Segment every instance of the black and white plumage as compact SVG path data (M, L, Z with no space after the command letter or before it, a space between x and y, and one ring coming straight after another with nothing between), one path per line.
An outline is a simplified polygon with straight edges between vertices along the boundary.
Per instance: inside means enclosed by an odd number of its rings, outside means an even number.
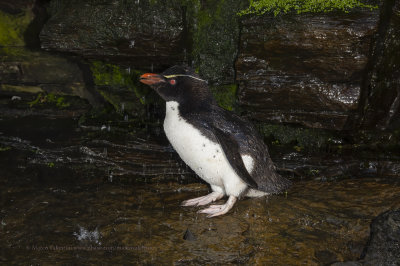
M151 86L166 102L166 115L164 123L164 129L167 137L178 154L193 171L210 185L213 192L208 195L182 202L182 206L193 206L206 205L221 198L225 195L229 197L227 202L222 205L212 205L198 212L205 213L210 217L226 214L232 207L238 198L244 196L257 197L280 192L290 186L290 181L284 178L277 173L268 153L267 147L258 133L247 120L219 107L210 92L206 81L202 79L189 68L175 66L168 69L161 74L155 74L149 73L142 75L140 81Z

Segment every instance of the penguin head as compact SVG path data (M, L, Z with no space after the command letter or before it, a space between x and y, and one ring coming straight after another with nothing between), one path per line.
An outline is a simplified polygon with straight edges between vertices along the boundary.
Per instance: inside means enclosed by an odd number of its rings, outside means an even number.
M178 103L187 102L194 102L192 103L207 101L213 102L206 80L202 79L191 69L187 67L178 66L174 66L159 74L149 73L143 74L140 78L140 82L148 85L152 88L166 101L177 101Z

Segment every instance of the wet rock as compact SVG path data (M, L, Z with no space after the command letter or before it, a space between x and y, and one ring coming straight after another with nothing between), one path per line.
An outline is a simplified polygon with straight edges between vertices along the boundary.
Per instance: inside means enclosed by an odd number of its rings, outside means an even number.
M188 229L187 229L183 237L184 240L193 241L195 241L197 239L193 233Z
M366 248L365 254L362 259L365 265L400 265L400 210L392 210L381 214L372 221L371 228L371 233L370 238L368 244Z
M323 250L315 252L315 257L322 263L320 264L326 265L331 263L337 261L337 255L332 252L328 250Z
M134 86L133 80L139 78L129 75L130 71L114 66L113 69L119 70L111 74L106 71L101 71L99 67L93 67L94 63L85 61L75 56L56 55L37 49L32 49L33 38L29 39L26 35L34 35L38 37L37 29L41 27L41 21L45 20L47 15L43 13L44 7L40 5L41 0L32 5L27 4L18 14L0 14L6 25L0 25L0 29L5 26L5 32L0 39L0 55L1 59L0 66L0 95L9 98L13 96L19 96L32 102L37 98L45 99L47 94L56 95L60 98L66 96L77 96L88 101L92 107L107 107L107 102L114 106L114 109L122 115L126 115L126 120L143 116L148 109L142 104L147 93L143 93ZM20 104L17 111L15 104L11 106L8 102L2 100L10 107L5 109L5 113L18 115L24 105ZM25 94L39 94L37 97ZM32 104L28 104L24 107L32 107Z
M377 216L372 222L370 226L370 231L371 231L367 246L365 248L360 260L356 261L351 261L332 263L333 266L353 266L365 265L369 266L376 265L380 266L393 265L400 265L400 210L389 210Z
M234 80L234 62L237 55L239 34L238 17L237 13L247 5L247 1L196 1L118 1L110 2L98 0L83 5L80 1L63 1L51 2L48 9L50 17L40 35L42 49L80 54L85 57L99 59L106 59L111 62L143 70L160 71L171 65L179 64L183 62L195 66L203 77L215 84L231 84Z
M361 114L359 123L363 128L370 129L394 129L399 128L400 124L400 55L398 51L400 50L400 2L393 0L384 1L381 11L379 28L374 40L372 53L368 62L366 78L362 85L361 104L359 109Z
M149 183L153 181L166 180L194 181L194 174L182 161L171 147L159 144L163 138L158 138L159 142L149 141L137 137L133 138L128 135L125 139L121 136L117 137L118 143L105 140L108 134L112 136L112 134L119 135L113 127L109 132L100 132L100 129L83 131L77 128L77 119L69 117L53 117L49 115L44 117L36 116L30 116L14 119L2 119L0 125L2 129L0 139L0 147L6 147L13 153L28 153L22 157L12 156L8 159L12 165L24 165L19 170L31 172L32 177L36 176L42 180L53 182L57 177L66 181L73 173L83 176L87 174L95 179L99 178L113 182L127 181ZM83 144L80 139L97 137L93 140L88 140ZM136 132L136 136L141 135Z
M37 0L4 0L0 2L0 10L2 10L10 14L19 14L25 10L28 6L31 6L32 7L36 1Z
M164 106L165 104L157 94L149 87L139 82L139 78L142 72L130 68L126 68L101 61L90 61L90 67L91 75L96 89L103 97L106 101L113 105L114 108L118 113L125 114L127 120L134 118L141 118L149 116L153 114L149 109L149 104L157 104Z
M37 38L37 29L41 24L41 20L45 19L46 15L41 13L40 1L18 1L15 12L7 13L3 11L8 9L0 4L0 18L1 22L0 29L1 33L0 42L0 96L10 97L13 96L21 96L23 99L26 94L48 93L60 95L78 96L89 101L94 106L102 105L101 96L86 85L87 85L80 63L73 58L68 58L33 49L34 38ZM29 94L28 98L33 96ZM7 110L11 112L14 110Z
M357 109L363 70L366 66L370 42L373 34L376 30L378 18L378 11L360 11L346 14L341 13L289 15L279 17L265 16L246 18L242 23L243 27L240 40L240 53L236 62L237 78L239 85L239 105L251 118L261 121L269 121L301 124L308 127L344 130L349 115Z
M3 1L0 4L0 49L3 50L8 46L12 46L21 47L25 45L24 36L25 30L32 21L34 16L29 4L33 4L32 1L18 1L17 5L13 8L7 0L4 4Z
M39 52L32 52L21 47L20 49L8 50L6 54L5 50L1 52L2 60L2 64L0 80L2 83L17 84L54 84L58 83L62 84L77 83L83 83L82 73L78 67L70 61L62 57L52 56L48 54Z
M2 91L9 91L29 93L45 92L84 96L84 82L82 73L77 64L65 58L38 51L33 51L25 47L28 46L25 37L27 33L33 31L29 26L35 21L34 8L34 1L17 1L14 6L18 12L9 14L1 10L8 10L3 5L7 6L8 0L0 6L0 12L1 22L0 29L1 33L0 44L0 82Z
M39 92L52 94L78 96L89 101L94 106L98 106L102 104L101 96L95 91L87 86L83 72L78 63L61 56L53 55L38 51L32 51L22 48L7 48L7 50L0 50L0 55L2 58L0 65L0 72L1 94L6 93L30 93L34 94Z
M40 34L41 47L46 50L73 53L92 58L102 59L106 57L114 62L129 63L130 66L143 69L161 69L166 66L175 64L183 61L184 55L182 46L184 27L181 7L173 1L162 2L144 1L105 1L101 0L91 1L84 4L80 1L52 1L48 10L50 17Z
M214 86L210 87L210 89L213 95L219 106L227 110L231 111L235 109L236 105L236 97L237 85L235 84L229 84L231 85L226 85Z
M192 54L194 66L199 70L199 73L211 83L216 84L229 84L233 83L235 74L234 65L238 51L237 45L239 40L239 16L236 14L247 6L247 1L229 0L225 1L213 0L211 1L192 1L199 4L193 4L193 7L188 6L187 18L191 26L193 32L192 41L192 48L189 47L189 50L193 50Z
M345 262L337 262L329 265L334 266L359 266L364 265L359 262L355 261L347 261Z
M230 212L223 216L210 219L196 213L201 207L182 208L179 202L207 194L209 189L206 184L180 182L176 179L182 174L177 171L176 158L171 149L153 142L137 139L118 144L98 139L83 142L87 137L74 135L66 130L66 121L58 121L61 127L53 136L48 129L36 134L25 133L31 138L42 138L28 140L16 137L21 132L5 132L0 138L0 169L1 183L4 188L0 192L4 202L1 220L4 251L0 255L0 260L6 264L23 263L28 260L54 265L61 261L68 263L80 262L94 264L124 264L128 255L134 261L152 264L175 264L179 265L196 264L296 265L300 263L307 265L313 265L331 262L335 257L339 260L354 261L360 256L350 250L348 243L353 241L366 243L369 233L368 228L370 219L388 207L388 201L394 209L400 207L398 194L399 184L390 179L349 179L332 182L304 180L298 182L285 194L259 198L247 198L239 200ZM32 246L49 247L55 245L59 247L79 247L72 257L70 252L49 250L33 251ZM186 241L181 237L188 228L197 237L197 241ZM125 178L118 178L117 167L136 171L126 172ZM108 166L115 174L112 179L104 177ZM97 256L87 256L89 252L80 248L90 246ZM35 122L49 129L49 121ZM140 182L146 172L154 174L147 176L148 181ZM4 121L0 126L2 130L9 128L5 126ZM57 138L64 131L64 138ZM147 164L146 169L142 166L143 161ZM222 199L217 204L223 203L226 199Z

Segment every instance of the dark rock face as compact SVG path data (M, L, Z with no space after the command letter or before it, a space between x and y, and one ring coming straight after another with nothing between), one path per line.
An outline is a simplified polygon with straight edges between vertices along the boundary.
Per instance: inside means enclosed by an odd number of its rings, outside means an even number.
M36 1L34 0L2 0L0 3L0 10L4 11L11 14L17 14L23 11L28 5L33 6Z
M214 84L232 84L234 80L234 64L237 54L237 45L239 38L238 12L247 6L247 1L243 0L238 1L234 0L224 1L215 0L211 1L150 1L146 0L122 1L91 1L83 5L81 1L63 1L51 2L48 9L50 17L40 35L43 49L79 54L85 57L110 61L117 64L128 65L133 68L145 70L160 71L170 66L183 63L196 66L202 76Z
M181 43L183 39L184 26L182 20L182 9L172 1L152 3L148 1L109 1L97 0L83 3L76 1L54 1L50 3L50 17L40 35L42 49L80 54L85 57L101 59L106 58L111 61L129 64L130 66L151 69L155 66L160 68L178 63L184 60L184 54Z
M236 64L239 87L239 103L249 116L260 121L271 121L297 123L310 127L340 130L345 128L349 114L357 109L362 74L366 64L372 36L377 26L378 14L376 10L346 14L323 14L319 15L311 14L283 16L279 18L269 16L255 17L244 20L240 43L240 53Z
M218 102L228 110L235 109L238 94L241 112L261 122L257 126L269 145L286 145L294 151L287 158L301 158L295 154L311 151L319 154L310 156L312 163L293 171L298 175L324 179L345 176L376 174L399 176L399 164L397 159L382 160L367 156L359 157L360 151L368 151L374 142L381 143L391 140L390 145L378 145L374 152L385 150L385 156L397 155L400 134L386 131L383 139L373 131L370 135L356 132L352 116L367 110L364 125L372 125L382 117L390 117L390 127L395 128L398 119L396 91L398 64L398 4L391 0L384 1L378 23L378 11L368 11L345 14L341 13L289 15L274 17L246 17L240 31L238 11L247 6L248 2L231 0L189 1L84 1L41 1L21 0L14 11L4 16L9 25L19 25L0 45L0 93L2 113L8 116L56 113L78 116L91 107L86 106L74 113L72 109L80 104L69 104L70 97L80 96L103 112L115 110L118 127L126 126L131 130L161 130L160 122L164 116L163 104L154 92L138 82L143 70L162 71L167 65L188 62L207 80ZM27 32L32 32L32 23L38 18L47 23L41 32L42 46L49 51L25 49L38 47L29 45L25 37ZM338 153L338 160L320 163L321 150ZM83 127L103 123L96 120L92 123L82 122ZM4 11L11 1L5 1L0 7ZM284 160L275 160L278 166L287 164ZM355 149L352 144L363 144L363 148ZM241 50L238 59L236 57L239 45ZM339 132L343 129L354 129L352 131ZM88 113L81 121L93 115ZM357 160L349 159L355 153ZM340 131L325 131L333 128ZM234 63L238 69L235 75ZM299 159L298 165L305 164Z
M98 94L88 88L85 82L82 71L76 62L60 56L51 55L40 52L33 52L23 48L8 48L7 53L0 49L0 54L2 61L0 64L0 88L2 92L11 92L15 95L19 95L19 93L49 93L65 95L74 95L88 100L94 106L100 105L100 100Z
M234 66L237 55L238 49L237 45L239 40L239 16L236 14L241 10L247 7L247 1L241 0L227 0L225 1L213 0L211 1L200 1L199 10L188 7L188 18L189 24L194 24L191 26L193 33L193 41L192 48L187 50L193 50L192 54L195 67L199 68L199 73L212 84L230 84L234 83L234 79L235 73Z
M21 84L58 84L83 83L82 73L81 72L77 65L62 57L47 56L40 53L32 53L22 49L15 49L15 54L19 54L19 56L2 55L3 60L2 64L4 67L0 69L1 73L0 80L2 83Z
M367 76L363 84L360 104L361 122L362 127L368 129L391 129L400 127L400 28L400 1L390 0L384 2L381 12L381 18L371 57L367 69Z
M382 214L375 218L371 225L371 233L369 243L366 249L366 252L363 258L364 265L400 265L400 210L396 210L394 211L389 211Z

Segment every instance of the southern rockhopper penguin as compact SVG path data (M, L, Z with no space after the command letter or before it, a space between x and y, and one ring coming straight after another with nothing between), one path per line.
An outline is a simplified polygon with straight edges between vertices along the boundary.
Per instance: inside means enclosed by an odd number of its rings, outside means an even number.
M238 198L245 196L252 197L258 197L280 192L290 186L290 181L284 178L277 173L269 155L267 147L258 133L248 121L218 106L209 89L206 81L200 78L194 71L189 68L178 66L174 66L160 74L146 73L139 78L141 82L150 86L166 101L166 116L164 122L164 130L166 135L173 147L187 165L201 178L211 185L212 193L205 196L183 201L182 206L198 206L205 205L220 199L226 195L229 197L226 203L222 205L213 205L199 211L211 217L225 214L232 208Z

